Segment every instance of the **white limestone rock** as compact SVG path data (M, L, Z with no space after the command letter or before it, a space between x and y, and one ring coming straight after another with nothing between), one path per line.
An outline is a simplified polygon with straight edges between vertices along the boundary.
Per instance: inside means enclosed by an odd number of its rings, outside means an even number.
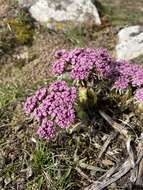
M130 60L137 57L141 55L143 55L143 26L140 26L136 25L138 26L133 26L127 27L119 31L118 36L119 40L117 45L116 47L116 51L117 59L119 60L123 59L128 60Z
M91 22L92 20L94 24L100 25L101 23L100 17L98 11L96 7L93 3L92 0L19 0L19 2L22 6L29 7L29 11L34 19L40 22L41 23L46 23L48 27L52 27L50 26L53 21L59 22L64 22L71 21L77 23L82 23L90 21Z
M23 7L27 7L28 8L32 6L32 4L33 6L35 2L36 4L37 0L17 0L19 1L19 5Z

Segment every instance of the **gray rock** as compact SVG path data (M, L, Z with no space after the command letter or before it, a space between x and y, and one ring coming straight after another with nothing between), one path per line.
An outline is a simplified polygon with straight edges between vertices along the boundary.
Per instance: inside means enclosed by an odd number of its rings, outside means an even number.
M26 6L29 7L29 10L33 18L41 23L46 23L48 27L52 28L51 27L51 26L54 22L61 23L68 22L72 21L76 23L82 23L92 21L96 24L100 26L101 22L98 11L96 7L93 3L92 0L19 0L19 2L22 6Z
M119 41L116 47L116 51L117 59L119 60L123 59L130 60L137 57L141 55L143 55L143 26L129 26L131 27L127 27L119 31L118 35Z
M37 0L18 0L20 5L23 7L28 7L26 8L30 7L35 3L36 3Z

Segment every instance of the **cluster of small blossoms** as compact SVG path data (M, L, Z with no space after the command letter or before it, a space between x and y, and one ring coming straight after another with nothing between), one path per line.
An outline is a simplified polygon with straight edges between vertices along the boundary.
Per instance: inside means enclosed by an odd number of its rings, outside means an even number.
M117 82L119 85L119 86L115 84L116 88L124 89L130 85L134 87L138 87L137 88L142 86L143 84L143 68L140 66L136 64L131 64L125 61L121 61L119 62L115 62L116 67L115 67L117 75L118 75L118 78L115 80L119 81L117 80L121 81L122 84L124 83L123 87L122 85L120 87L120 83L121 82Z
M143 101L143 95L142 97L143 91L143 67L142 67L139 65L135 64L131 64L126 61L121 61L119 62L115 62L115 66L114 73L116 73L115 81L114 86L114 88L121 90L127 89L130 86L136 89L134 98L139 101Z
M135 93L135 99L138 101L143 102L143 88L139 88L141 89L137 89Z
M125 77L121 76L123 77L120 77L116 80L114 84L114 88L119 89L117 90L122 90L127 89L127 88L129 85L129 79Z
M46 139L50 139L54 137L55 135L54 122L50 120L44 119L42 122L41 126L38 128L37 133L38 134L40 138Z
M77 48L70 51L60 50L55 53L56 61L53 65L53 71L55 75L61 75L65 72L69 73L71 80L91 80L93 77L94 81L98 75L98 80L110 80L114 88L118 90L126 90L129 86L133 87L134 93L135 94L134 98L138 101L143 101L143 68L136 64L130 64L125 61L114 61L107 51L108 50L103 49L87 48ZM38 89L33 96L27 98L24 107L25 113L30 115L37 120L41 124L37 132L39 136L46 139L50 139L55 135L56 131L56 126L59 126L61 128L66 128L70 126L74 122L75 118L74 104L77 96L76 87L69 87L65 81L55 81L46 88Z
M112 58L109 54L107 50L105 49L99 48L101 49L97 49L97 54L95 58L95 63L94 63L96 67L96 69L100 76L101 77L104 79L107 79L111 77L113 73L114 66L114 62Z
M48 112L51 116L51 117L55 119L55 123L62 128L66 128L70 126L70 124L74 122L75 116L74 105L76 98L76 88L74 87L68 87L65 81L57 81L53 83L52 83L49 88L50 93L50 97L46 97L48 98L44 100L43 105L44 107L45 105L47 109L48 107ZM51 106L49 108L49 99L50 101Z
M75 80L87 80L90 75L90 78L92 73L95 72L104 78L106 78L110 76L112 67L111 66L113 62L111 57L105 49L85 48L79 48L69 51L62 50L57 52L55 57L57 58L56 62L54 62L53 67L53 73L57 75L60 75L67 71L71 72L69 73L72 79Z
M30 97L28 97L24 105L24 107L25 113L29 114L40 123L40 126L37 132L39 136L45 139L49 139L53 137L55 134L56 130L56 126L58 126L61 128L65 128L70 127L70 125L74 122L75 118L75 114L74 105L77 95L76 88L74 87L68 87L67 83L64 81L56 81L52 83L46 88L43 88L36 91L34 95Z
M97 75L102 79L108 79L112 80L113 85L113 89L114 88L118 90L125 90L130 86L135 87L133 88L138 90L138 89L143 87L143 68L140 66L136 64L131 64L126 61L114 61L106 50L101 48L102 49L88 48L76 48L76 49L69 51L62 50L57 52L56 52L55 56L57 59L55 63L53 65L53 70L54 74L59 75L60 75L67 71L69 72L71 79L76 80L87 80L93 76Z
M42 88L37 91L36 92L33 96L28 97L24 105L24 110L26 114L30 114L34 112L32 111L35 111L35 109L39 104L47 95L48 92L46 88Z

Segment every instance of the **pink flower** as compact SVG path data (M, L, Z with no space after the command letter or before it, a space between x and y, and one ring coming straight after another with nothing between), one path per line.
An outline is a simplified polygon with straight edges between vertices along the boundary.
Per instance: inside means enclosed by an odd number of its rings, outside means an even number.
M137 101L143 101L143 88L139 88L141 89L137 89L135 93L135 96L134 96Z
M127 88L129 84L129 79L125 77L122 77L118 78L115 82L113 87L119 90L123 90Z
M60 53L60 56L56 56L58 60L53 64L53 71L56 75L60 75L64 73L68 67L68 70L70 73L71 78L74 80L87 80L93 70L96 70L98 74L104 78L106 78L110 76L111 75L112 67L112 62L113 62L111 57L108 53L107 50L100 48L102 49L88 48L76 48L76 49L69 51L63 52L65 53Z
M54 123L52 121L44 119L42 123L41 127L38 128L37 133L39 136L40 137L44 139L48 139L48 140L54 137L55 135Z
M74 104L76 100L77 95L76 88L74 87L69 87L65 81L63 81L59 80L54 82L49 85L49 87L40 89L36 91L34 95L28 98L27 99L25 103L24 108L25 112L30 115L36 120L40 123L40 127L38 131L39 136L44 138L45 139L49 139L53 136L54 132L54 125L57 126L57 125L61 128L66 128L71 126L75 119L75 115ZM52 122L53 126L51 124Z

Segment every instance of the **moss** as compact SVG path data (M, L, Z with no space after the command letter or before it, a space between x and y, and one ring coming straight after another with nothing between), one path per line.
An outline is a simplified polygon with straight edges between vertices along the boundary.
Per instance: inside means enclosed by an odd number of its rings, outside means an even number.
M5 54L9 54L13 52L14 48L20 45L30 45L32 44L35 32L35 28L34 23L29 14L22 10L17 14L18 15L14 18L7 19L0 21L0 56L4 55Z
M33 31L29 30L29 28L27 26L17 22L16 20L12 21L12 19L9 23L12 28L12 31L13 29L15 34L16 40L17 42L21 44L24 44L31 43L31 41L33 38Z
M23 45L24 44L31 44L32 40L33 42L34 30L33 26L30 22L30 21L25 20L21 17L23 16L19 16L13 19L8 20L7 23L10 26L11 30L15 37L16 42Z
M0 39L0 45L1 53L6 53L18 45L31 45L35 32L35 28L34 23L32 19L29 14L25 11L24 10L20 10L16 17L14 18L7 19L3 21L1 21L0 26L3 29L1 30L0 31L1 32Z

